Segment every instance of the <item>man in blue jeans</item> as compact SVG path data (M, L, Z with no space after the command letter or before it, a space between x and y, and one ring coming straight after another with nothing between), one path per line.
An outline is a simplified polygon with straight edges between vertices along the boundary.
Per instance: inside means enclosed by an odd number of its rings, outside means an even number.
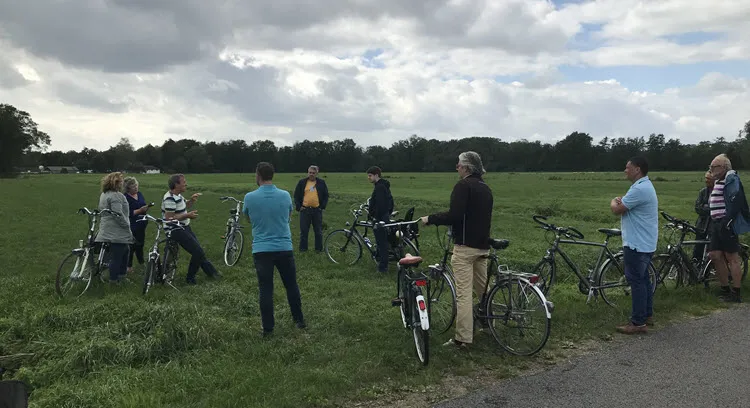
M275 326L273 298L273 270L277 268L286 291L292 317L298 328L302 329L306 327L301 307L301 295L296 279L296 268L293 252L291 231L289 223L294 207L289 193L276 187L273 183L274 168L269 162L259 162L256 168L256 182L259 187L254 191L247 193L244 198L244 212L251 223L253 236L252 249L259 287L259 300L262 323L262 335L266 336L272 333Z
M626 334L647 333L647 325L652 325L653 305L653 287L649 278L648 269L652 256L656 249L658 236L658 199L653 185L648 177L649 166L645 158L639 156L630 159L627 163L624 171L627 178L632 184L625 196L612 199L610 206L613 213L621 216L621 223L624 259L624 270L626 279L631 286L632 314L629 323L617 327L617 331Z

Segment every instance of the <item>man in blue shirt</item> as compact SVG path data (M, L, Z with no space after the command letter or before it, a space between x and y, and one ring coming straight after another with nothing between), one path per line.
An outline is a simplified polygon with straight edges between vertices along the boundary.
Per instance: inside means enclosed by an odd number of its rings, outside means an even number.
M259 162L256 168L256 182L259 188L245 195L243 212L247 215L252 227L253 240L252 250L259 286L259 302L264 336L271 334L274 328L273 281L274 266L278 269L283 284L285 288L292 316L298 328L302 329L306 327L301 307L301 295L296 279L296 268L293 252L291 233L289 223L294 207L289 193L276 187L273 183L274 168L269 162Z
M612 199L610 206L613 213L621 216L621 223L624 259L624 270L626 279L631 286L632 312L630 320L627 324L617 327L617 331L626 334L647 333L647 325L652 325L653 305L653 285L649 278L648 268L653 254L656 250L658 235L658 200L654 187L647 175L649 167L645 157L634 157L627 162L624 172L632 184L625 196Z

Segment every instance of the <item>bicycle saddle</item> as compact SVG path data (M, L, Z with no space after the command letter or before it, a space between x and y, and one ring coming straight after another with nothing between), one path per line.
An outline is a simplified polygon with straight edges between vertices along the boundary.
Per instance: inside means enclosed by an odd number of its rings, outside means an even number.
M407 253L404 258L400 259L399 261L399 265L416 265L422 262L423 261L422 257L418 256L411 256L413 255Z
M509 245L509 240L505 239L496 239L490 238L488 241L490 246L495 249L498 250L506 249Z
M615 229L599 228L598 231L608 236L608 237L617 236L621 236L622 233L620 229Z

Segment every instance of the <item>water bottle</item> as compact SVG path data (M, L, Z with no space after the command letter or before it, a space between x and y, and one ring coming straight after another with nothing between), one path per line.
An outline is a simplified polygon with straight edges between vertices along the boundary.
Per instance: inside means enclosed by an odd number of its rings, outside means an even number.
M370 248L372 247L372 244L370 240L368 239L370 238L365 237L364 240L365 244Z

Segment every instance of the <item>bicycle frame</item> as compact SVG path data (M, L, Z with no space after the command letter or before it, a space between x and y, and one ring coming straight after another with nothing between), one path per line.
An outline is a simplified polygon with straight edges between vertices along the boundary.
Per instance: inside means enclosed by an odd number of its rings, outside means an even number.
M575 273L579 280L589 291L604 288L618 287L620 285L611 285L595 286L591 283L594 277L598 274L605 263L604 256L610 261L615 263L616 267L620 268L616 261L616 254L622 251L613 253L608 246L609 236L606 237L604 243L585 241L579 241L571 239L562 239L558 233L552 247L548 249L546 255L542 258L554 263L556 259L556 253L559 253L562 258L571 270ZM590 269L588 276L584 277L581 270L575 262L571 260L567 254L560 246L560 244L568 244L585 246L600 247L601 249L593 268Z

